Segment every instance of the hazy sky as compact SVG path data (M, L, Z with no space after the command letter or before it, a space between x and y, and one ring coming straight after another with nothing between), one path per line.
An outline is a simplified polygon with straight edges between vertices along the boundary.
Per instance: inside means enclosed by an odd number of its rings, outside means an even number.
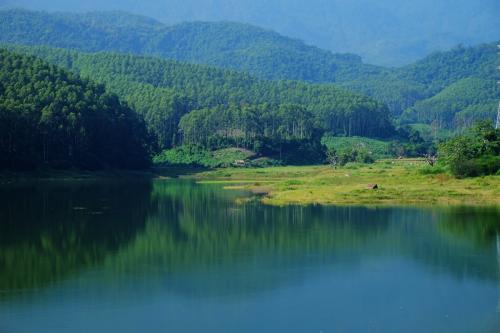
M0 0L0 4L35 9L70 11L122 10L153 17L166 23L175 23L183 21L204 20L209 21L226 20L246 22L276 30L282 34L302 39L308 43L339 52L353 52L361 55L370 62L390 64L405 63L422 56L431 51L449 48L459 43L470 44L500 40L500 0L125 0L124 0Z

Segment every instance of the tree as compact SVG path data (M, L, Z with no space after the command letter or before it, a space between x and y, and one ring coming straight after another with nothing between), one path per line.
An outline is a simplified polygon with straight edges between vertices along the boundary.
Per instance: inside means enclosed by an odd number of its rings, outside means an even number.
M149 140L143 120L135 112L120 101L117 96L106 92L103 86L91 82L34 57L20 55L4 50L0 50L0 75L2 82L0 101L0 168L19 169L33 169L44 164L57 168L65 168L76 167L90 169L113 168L141 168L149 165Z
M496 173L500 168L500 130L495 130L491 122L479 122L470 130L464 134L455 137L443 143L439 147L439 155L448 166L453 174L458 177L471 177Z
M335 149L332 148L327 151L327 160L330 165L335 169L336 169L339 161L339 158Z

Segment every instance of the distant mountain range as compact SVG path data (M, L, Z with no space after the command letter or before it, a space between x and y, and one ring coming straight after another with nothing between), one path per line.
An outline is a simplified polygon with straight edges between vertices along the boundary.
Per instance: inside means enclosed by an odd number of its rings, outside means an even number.
M168 24L173 24L190 21L229 21L249 23L271 29L288 36L301 39L312 45L336 52L360 54L368 63L394 66L408 64L432 52L451 48L459 44L472 45L500 39L498 20L500 16L500 2L496 0L314 0L307 1L299 0L148 0L141 1L131 0L43 0L0 0L0 6L9 7L13 6L53 11L69 11L73 12L121 10L152 17Z
M497 89L490 87L496 78L496 43L480 45L470 48L458 47L446 52L435 53L411 65L396 69L364 64L359 56L347 54L337 54L307 45L299 40L289 38L272 31L245 24L224 22L220 23L196 22L168 26L152 19L120 12L77 14L52 14L22 10L0 11L0 42L13 44L44 45L94 52L106 51L147 55L246 72L259 78L278 80L296 80L314 83L335 83L385 102L394 116L398 117L405 112L404 121L412 122L419 119L428 123L436 121L444 127L452 127L465 122L456 120L454 115L466 108L470 110L480 110L481 117L493 117L492 101L500 97ZM448 111L422 116L415 113L429 112L422 107L428 104L419 102L432 98L444 90L465 89L475 90L479 85L491 88L481 92L481 98L468 98L460 104L449 101L439 105L448 105ZM439 100L452 97L453 93L440 94ZM475 120L473 111L471 116L467 118Z
M383 68L363 64L358 56L346 54L337 54L304 44L302 41L289 38L272 31L245 24L224 22L214 23L196 22L167 26L149 18L118 12L79 14L51 14L21 10L0 11L0 41L7 43L19 43L29 45L47 45L56 47L73 48L91 52L100 51L114 51L157 56L165 58L239 70L267 79L288 79L315 82L330 82L343 81L372 73L379 73Z

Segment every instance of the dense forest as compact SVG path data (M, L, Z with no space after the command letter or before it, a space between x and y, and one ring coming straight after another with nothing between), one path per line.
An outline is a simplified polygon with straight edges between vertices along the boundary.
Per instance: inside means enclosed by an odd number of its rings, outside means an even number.
M246 24L227 22L194 22L168 26L147 18L123 13L51 14L21 10L0 11L0 41L6 43L16 43L28 45L45 45L57 47L77 49L90 52L109 51L158 56L164 58L244 71L264 79L284 79L314 82L332 82L358 78L363 75L381 72L383 68L363 64L358 56L347 54L336 54L305 44L301 41L282 36L275 32Z
M325 141L334 147L338 137L361 137L385 139L386 154L419 156L431 149L430 143L423 140L465 128L480 120L493 119L500 94L495 85L496 48L493 43L467 48L460 46L446 52L435 53L411 65L399 68L385 68L363 64L358 56L334 54L267 30L244 24L198 22L167 26L152 19L123 13L51 14L21 10L0 11L0 41L5 42L4 47L16 53L34 56L64 69L58 70L84 85L83 91L93 89L109 99L96 98L96 106L83 106L79 94L61 97L54 92L56 102L26 92L16 103L32 104L31 115L40 113L42 121L34 117L24 120L41 133L33 135L34 144L25 139L25 148L13 146L7 133L2 142L7 161L16 160L19 165L37 166L42 164L99 168L110 166L129 167L143 165L147 155L178 147L179 154L198 154L203 159L211 158L207 152L236 147L286 163L325 162ZM102 134L87 122L77 123L88 111L74 112L83 108L100 110L114 121L101 126L123 126L116 135L131 131L127 141L111 137L105 138L130 145L130 162L123 152L95 152L93 137ZM2 82L2 99L13 100L7 94L15 76L11 73ZM366 147L355 151L366 160L373 160ZM61 112L62 116L49 115L44 102ZM247 152L240 151L227 155L229 159ZM21 152L29 146L38 147L31 152ZM81 143L77 134L78 130L85 134ZM2 124L7 130L13 126L6 121ZM34 103L32 99L42 98L44 103ZM61 87L55 83L53 88L57 93ZM415 131L424 128L425 136ZM390 144L386 139L402 141ZM30 80L39 80L34 73ZM4 118L11 119L5 111Z
M282 111L283 107L307 111L308 121L312 128L306 132L325 132L338 135L355 135L373 137L388 137L395 134L387 108L382 104L364 96L352 93L333 85L322 85L310 84L293 81L270 81L260 80L246 74L148 57L103 53L84 53L68 50L43 47L14 47L16 51L30 53L104 84L126 101L143 116L151 132L156 136L158 149L169 148L180 143L182 133L177 130L182 117L192 111L197 110L218 108L227 111L233 107L241 110L247 106L252 107L260 113L271 114L275 127L287 121ZM266 138L272 137L278 132L275 130L262 132ZM227 126L241 126L241 124L230 124L226 121ZM260 130L265 129L259 124Z
M0 168L19 169L33 169L45 165L55 168L65 168L76 167L88 169L117 168L143 168L149 164L148 138L144 124L135 112L120 102L117 96L107 93L103 86L93 83L65 70L60 69L37 58L17 54L4 50L0 50Z
M476 122L483 119L494 119L496 109L500 96L500 92L496 86L496 81L477 78L466 78L452 84L436 95L431 98L418 102L412 107L406 110L402 117L402 121L409 123L423 123L432 124L438 128L466 128L471 126Z
M497 80L496 67L498 63L496 43L490 43L467 48L459 46L445 52L434 53L415 63L392 71L388 74L379 74L341 83L344 86L352 90L358 91L385 102L391 110L394 116L399 117L403 112L424 100L431 99L445 89L455 89L453 85L464 79L475 78L485 80ZM489 87L482 93L483 99L477 99L478 105L498 97L499 93L494 85ZM451 127L452 123L448 123L445 127ZM467 84L473 81L463 81ZM454 103L450 99L447 103Z
M21 10L0 11L0 42L33 45L45 45L89 51L108 51L147 55L242 71L262 79L285 80L297 80L315 83L335 83L362 94L370 96L386 104L394 117L398 117L423 100L431 99L445 89L463 79L473 78L496 80L496 43L480 45L473 47L457 47L449 51L435 53L413 64L399 68L385 68L363 64L358 56L346 54L336 54L307 45L298 40L288 38L271 31L244 24L225 22L218 23L196 22L168 26L148 18L123 13L51 14ZM497 98L499 94L493 89L485 89L488 93L484 100L474 101L474 106L483 110L490 108L489 100ZM437 122L441 128L450 128L464 123L448 117L446 121ZM405 117L405 120L420 119L430 125L439 115L427 117ZM476 118L491 118L493 112L480 112Z
M40 10L77 12L120 10L148 16L170 24L192 21L223 21L244 22L275 30L282 34L303 40L312 45L336 52L360 54L367 62L391 66L397 66L410 63L434 51L444 50L459 44L473 45L498 39L498 14L500 10L500 3L496 0L385 0L381 1L367 0L215 0L208 1L196 0L148 0L144 3L133 0L2 0L0 6L33 8Z

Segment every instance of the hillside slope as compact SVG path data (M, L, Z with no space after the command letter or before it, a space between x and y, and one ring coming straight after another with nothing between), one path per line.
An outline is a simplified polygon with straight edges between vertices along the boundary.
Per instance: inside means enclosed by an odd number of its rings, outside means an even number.
M78 14L51 14L18 10L0 11L0 42L30 45L45 45L89 51L108 51L148 55L243 71L264 79L297 80L315 83L336 83L363 94L371 96L387 104L393 115L397 116L420 100L430 98L451 84L468 77L495 79L496 47L494 43L465 48L460 46L449 51L435 53L413 64L397 69L390 69L363 64L358 57L351 55L340 55L306 45L301 41L285 37L271 31L244 24L224 22L216 23L198 22L167 26L148 18L117 12Z
M148 166L149 158L146 148L146 131L143 123L132 110L121 104L117 97L105 92L104 87L82 79L67 71L60 69L37 58L20 55L0 48L0 168L19 169L32 169L44 164L59 168L77 167L94 169L109 168L138 168Z
M54 64L60 65L85 77L89 77L102 83L125 100L145 117L151 130L161 138L159 145L164 148L173 145L178 131L178 123L184 115L198 109L235 106L254 106L268 111L287 105L296 105L295 109L305 109L311 113L316 128L335 134L382 137L394 134L389 112L383 104L367 97L353 93L334 85L321 85L292 81L269 81L257 79L247 74L149 57L104 53L88 53L44 47L12 47L17 51L36 55Z
M30 45L43 45L66 48L72 48L90 52L101 51L112 51L159 56L164 58L209 65L244 71L266 79L285 79L315 82L337 82L383 71L382 68L363 64L360 58L354 55L336 54L307 45L301 41L285 37L275 32L246 24L227 22L194 22L168 26L147 18L117 12L78 14L51 14L21 10L0 11L0 42Z
M500 13L500 3L496 0L386 0L382 1L364 0L215 0L208 1L194 0L149 0L141 2L133 0L17 0L9 2L11 6L24 6L28 8L56 11L73 11L120 10L149 16L170 24L196 20L207 21L231 21L244 22L272 29L282 34L304 40L310 44L336 52L361 54L367 62L391 66L408 64L434 51L444 50L459 44L472 45L499 39L498 20Z
M109 51L153 56L236 70L248 73L262 79L297 80L315 83L335 83L362 94L370 96L386 104L394 117L398 117L418 102L431 98L454 83L467 78L477 78L490 81L497 79L495 68L497 63L496 43L483 44L472 47L457 47L448 51L434 53L413 64L395 69L384 68L363 64L358 57L351 55L340 55L306 45L301 41L288 38L271 31L244 24L224 22L216 23L197 22L168 26L151 19L119 12L76 14L51 14L21 10L0 11L0 42L30 45L46 45L90 51ZM448 128L459 123L450 120L442 124ZM489 116L488 112L482 112L478 118Z
M402 117L402 121L410 123L421 123L432 124L438 128L459 128L470 127L476 121L482 119L494 119L497 110L498 100L500 100L500 91L497 89L495 80L488 80L477 78L466 78L452 84L436 95L431 98L418 102L412 107L406 110Z

